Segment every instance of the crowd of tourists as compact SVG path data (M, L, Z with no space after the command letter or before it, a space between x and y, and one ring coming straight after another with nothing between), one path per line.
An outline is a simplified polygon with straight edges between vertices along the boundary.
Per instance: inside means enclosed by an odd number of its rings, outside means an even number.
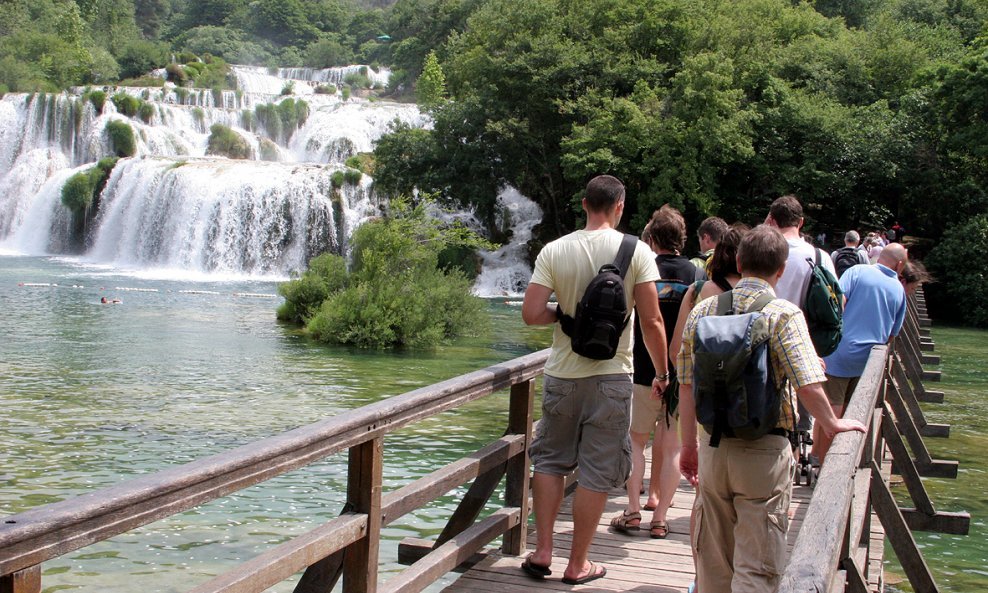
M701 253L689 260L683 253L688 237L684 216L667 204L653 214L638 241L616 230L624 211L625 188L617 178L603 174L589 181L582 201L587 226L547 244L538 255L521 309L526 324L555 325L551 352L545 366L542 419L531 447L536 545L521 567L530 577L542 579L552 576L553 531L564 493L564 478L576 470L578 479L572 506L573 538L561 581L578 585L606 576L606 567L587 557L609 495L616 489L627 490L628 506L607 521L619 534L647 530L652 539L669 535L668 512L682 476L697 490L689 524L696 580L691 589L704 592L761 592L775 590L785 566L789 508L799 442L812 443L811 464L822 463L836 433L866 430L860 422L841 417L874 345L890 342L903 327L907 294L928 279L921 263L909 260L898 222L885 232L846 231L843 246L828 254L803 236L803 207L794 195L775 199L761 224L751 227L710 217L696 231ZM650 478L645 482L645 451L652 440Z

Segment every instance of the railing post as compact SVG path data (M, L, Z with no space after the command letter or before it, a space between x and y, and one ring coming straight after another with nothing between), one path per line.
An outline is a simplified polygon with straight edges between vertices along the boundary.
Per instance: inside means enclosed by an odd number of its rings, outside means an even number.
M41 593L41 565L36 565L7 575L0 576L0 593Z
M505 491L505 507L519 507L521 520L519 524L505 533L503 537L502 551L509 555L521 555L526 549L527 528L529 512L529 501L530 463L528 452L532 436L533 412L535 396L535 380L530 380L513 385L511 389L508 425L507 430L508 434L526 434L524 451L508 461Z
M343 586L343 593L375 593L377 589L380 537L382 523L381 506L383 468L383 438L379 437L349 448L348 465L348 489L347 498L355 513L367 514L367 529L364 537L347 547L344 561Z

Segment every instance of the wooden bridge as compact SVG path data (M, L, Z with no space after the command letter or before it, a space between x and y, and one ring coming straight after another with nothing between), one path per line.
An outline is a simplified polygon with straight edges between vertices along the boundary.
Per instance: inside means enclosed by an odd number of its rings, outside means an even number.
M565 508L558 519L554 578L535 582L517 568L529 540L529 461L526 453L532 433L535 386L548 354L542 351L395 397L223 453L105 489L3 518L0 527L0 593L41 593L41 563L208 502L346 450L348 454L347 500L339 516L196 587L190 593L259 593L304 571L295 588L296 593L329 592L341 581L344 593L419 592L454 570L467 570L447 591L491 591L571 589L559 581L572 527ZM922 296L911 302L903 333L892 348L876 346L845 414L863 421L870 431L837 436L815 488L795 487L790 535L790 561L779 592L882 591L883 536L888 538L914 589L920 593L939 591L912 537L911 529L967 534L968 514L938 512L923 487L921 476L956 478L957 463L932 459L922 437L947 437L950 427L927 423L919 403L942 401L943 394L925 389L924 381L937 381L939 374L924 370L923 364L937 364ZM504 436L480 450L386 494L382 488L385 436L400 427L508 389L508 420ZM671 534L663 541L606 532L606 517L624 507L623 493L614 493L589 556L608 566L608 576L579 590L654 592L684 591L694 577L687 530L693 490L682 485L669 512ZM466 483L471 484L440 535L433 541L406 540L399 547L400 558L411 566L382 583L378 571L382 527ZM899 508L889 488L889 470L901 474L914 507ZM493 513L484 509L503 480L504 500Z

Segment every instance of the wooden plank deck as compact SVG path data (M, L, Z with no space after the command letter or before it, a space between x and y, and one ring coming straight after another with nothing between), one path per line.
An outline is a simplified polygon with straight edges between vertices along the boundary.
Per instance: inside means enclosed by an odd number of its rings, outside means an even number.
M624 491L613 491L600 522L589 555L590 559L607 567L606 577L581 586L566 585L560 581L570 546L572 529L571 496L565 499L556 523L555 545L551 577L541 581L529 577L519 569L521 558L502 555L498 550L489 550L487 558L475 565L442 591L450 593L487 592L494 593L509 593L525 591L583 591L651 593L684 593L695 577L689 542L689 518L695 491L682 479L667 516L671 533L665 540L651 539L646 528L633 535L619 534L608 529L609 519L624 508L628 498ZM882 567L884 544L884 533L878 521L874 519L871 532L872 554L869 564L869 590L878 593L883 591ZM791 508L794 512L788 537L790 551L796 538L813 491L808 486L794 486ZM529 551L535 546L534 527L530 525L528 539ZM643 521L646 525L651 515L647 511L643 513Z

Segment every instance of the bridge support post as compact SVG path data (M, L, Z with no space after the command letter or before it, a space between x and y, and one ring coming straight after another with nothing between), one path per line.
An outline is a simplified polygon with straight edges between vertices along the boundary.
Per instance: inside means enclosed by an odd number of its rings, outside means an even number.
M526 434L524 452L511 459L508 463L505 492L505 507L519 507L521 520L519 524L504 534L502 548L503 553L510 555L521 555L526 551L527 528L529 512L530 464L528 452L532 437L533 412L535 396L535 382L531 380L513 385L511 389L508 426L508 434Z
M347 498L354 512L368 514L367 527L364 537L347 547L343 565L343 593L373 593L377 592L380 537L382 524L381 507L383 468L383 438L379 437L349 448L348 487Z
M11 574L0 577L0 593L41 593L41 565L36 565Z

